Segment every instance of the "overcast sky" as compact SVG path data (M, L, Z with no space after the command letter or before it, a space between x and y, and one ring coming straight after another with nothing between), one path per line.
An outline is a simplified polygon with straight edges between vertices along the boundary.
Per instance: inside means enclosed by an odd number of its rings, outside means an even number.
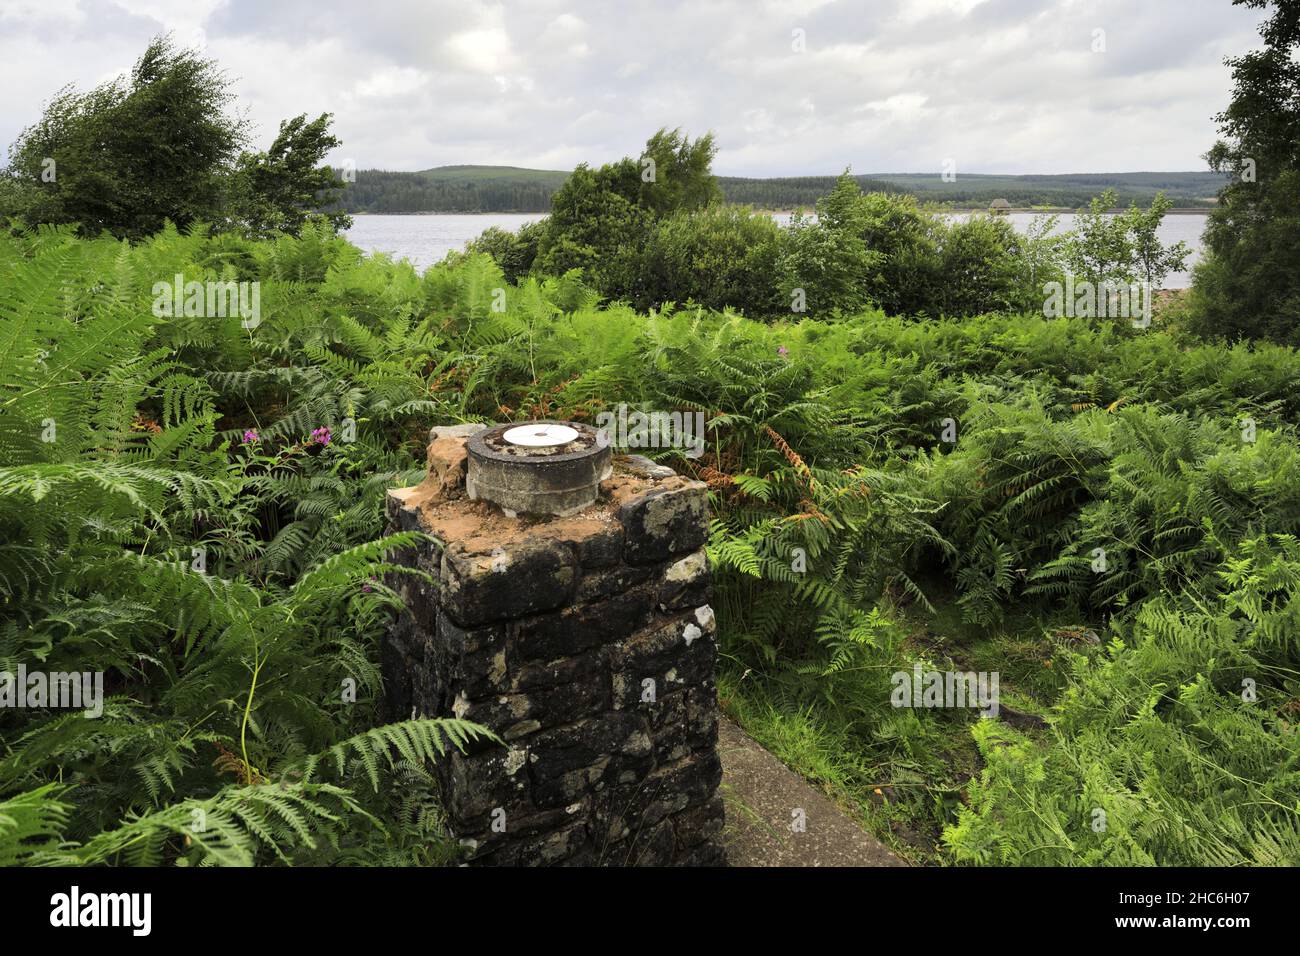
M861 0L857 2L751 0L630 3L570 0L503 3L427 0L0 0L0 139L6 145L39 115L40 105L67 82L86 89L129 68L152 35L171 30L182 43L202 45L228 72L264 146L283 117L332 111L343 146L331 158L364 168L419 169L448 164L503 164L560 169L633 155L655 128L680 126L693 135L713 129L721 146L714 171L734 175L827 174L851 165L856 173L937 171L951 158L959 171L1032 173L1204 169L1202 155L1214 140L1213 115L1227 104L1229 79L1222 57L1256 46L1259 12L1232 7L1227 0Z

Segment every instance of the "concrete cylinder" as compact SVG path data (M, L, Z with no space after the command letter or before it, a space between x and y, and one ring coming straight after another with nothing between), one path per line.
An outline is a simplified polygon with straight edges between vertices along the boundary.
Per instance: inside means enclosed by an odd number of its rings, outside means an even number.
M466 489L469 499L491 501L511 517L518 515L572 515L595 503L598 497L600 481L610 477L612 453L608 444L596 430L582 424L543 420L519 426L504 425L478 432L469 438ZM559 444L516 444L509 441L513 432L538 433L547 426L558 426L574 438Z

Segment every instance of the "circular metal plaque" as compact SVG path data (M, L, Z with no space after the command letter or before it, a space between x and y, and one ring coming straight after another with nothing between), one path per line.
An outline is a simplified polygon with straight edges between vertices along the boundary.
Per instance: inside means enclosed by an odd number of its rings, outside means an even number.
M580 432L569 426L551 423L534 423L511 428L502 435L504 441L514 445L528 447L550 447L568 444L578 438Z

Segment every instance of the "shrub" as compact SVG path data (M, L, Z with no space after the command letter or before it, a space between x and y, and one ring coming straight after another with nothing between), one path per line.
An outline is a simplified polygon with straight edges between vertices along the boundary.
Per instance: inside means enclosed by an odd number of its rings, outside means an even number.
M548 225L543 221L525 224L514 232L495 226L490 227L466 245L465 254L483 253L491 256L501 269L505 280L516 284L531 271L538 254L539 244Z
M734 308L756 318L770 315L780 308L775 279L780 230L772 218L743 208L717 206L698 211L680 211L660 221L651 233L637 263L640 291L634 302L642 310L667 302L691 302L713 309Z

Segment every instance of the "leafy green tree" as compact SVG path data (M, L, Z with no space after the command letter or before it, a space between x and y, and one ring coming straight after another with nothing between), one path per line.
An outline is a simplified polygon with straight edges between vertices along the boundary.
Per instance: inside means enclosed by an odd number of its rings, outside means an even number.
M766 317L784 309L777 283L777 264L782 230L770 216L754 213L747 208L717 205L694 211L682 210L660 221L652 232L637 264L643 291L633 304L645 309L667 301L690 301L714 309L735 308L752 317Z
M792 248L807 264L799 268L805 278L814 277L809 295L816 299L828 294L842 306L869 301L890 314L963 316L1017 307L1023 300L1023 259L1028 245L1006 221L981 215L951 223L910 196L876 192L864 194L847 169L831 192L818 203L818 227L836 237L792 236ZM809 267L833 251L845 259L841 266ZM826 289L817 289L818 278L831 284Z
M159 232L168 220L182 229L200 221L261 236L279 233L299 234L307 222L319 219L336 231L351 222L342 211L317 212L341 194L342 185L334 171L321 163L326 153L340 144L330 132L330 113L309 121L305 114L281 123L278 134L266 152L248 152L246 122L229 111L233 99L228 76L197 50L178 48L168 35L152 40L128 77L112 80L84 93L65 87L46 107L40 121L22 132L10 149L8 166L0 178L0 215L34 224L78 224L84 235L105 232L134 241Z
M859 234L864 233L867 227L867 214L862 191L852 176L848 168L836 179L833 189L817 201L816 205L818 220L829 228Z
M317 212L321 207L332 202L342 193L343 183L334 169L322 163L326 154L341 144L330 132L331 114L326 113L309 122L305 114L281 122L278 134L267 151L241 154L232 178L230 219L256 237L278 233L299 234L308 221L321 218L337 231L351 225L351 218L341 211Z
M561 275L572 269L582 269L587 281L606 295L616 297L628 294L634 285L634 260L649 231L650 214L637 203L639 179L635 162L626 159L593 171L582 163L554 196L545 232L539 243L538 266L545 275Z
M513 232L496 226L490 227L469 243L464 251L468 254L484 253L492 257L501 269L507 281L517 283L530 272L537 256L539 242L546 228L545 220L526 224Z
M818 318L830 318L838 314L849 314L860 311L869 304L866 279L880 263L881 255L868 250L861 238L847 230L833 228L809 217L794 215L782 243L778 264L779 281L786 308L793 313L805 313Z
M670 132L662 128L649 138L640 160L640 188L637 203L657 217L681 211L701 209L721 199L721 193L710 167L718 149L711 132L691 142L678 128Z
M864 194L847 169L839 178L834 189L817 204L818 222L824 228L843 237L850 237L870 253L870 267L859 273L865 298L890 314L937 314L941 309L939 291L943 283L942 244L947 231L946 223L934 213L918 205L914 197L876 192ZM846 254L862 261L854 249L855 243L839 240Z
M1157 234L1160 225L1167 211L1174 203L1161 191L1154 198L1150 206L1144 210L1133 202L1122 218L1129 235L1135 277L1149 285L1152 290L1159 289L1170 272L1181 270L1191 252L1185 242L1181 241L1167 246L1160 241Z
M1026 248L1023 239L1005 218L986 215L973 215L967 219L948 224L941 244L939 270L943 280L938 288L937 313L944 315L970 315L1015 309L1019 303L1021 287L1021 259Z
M796 218L788 234L780 262L782 287L792 298L802 288L812 313L854 312L871 302L891 315L963 316L1024 307L1042 296L1027 294L1026 283L1031 281L1037 265L1028 265L1027 256L1043 257L1044 247L1030 243L1003 220L981 215L951 223L910 196L882 193L864 194L847 169L838 179L833 190L818 202L816 222Z
M1123 217L1110 214L1118 198L1113 189L1107 189L1099 196L1093 197L1087 209L1078 214L1076 227L1070 234L1064 246L1065 267L1080 281L1126 283L1134 277L1134 248L1129 233L1129 222Z
M1019 311L1039 312L1043 306L1046 284L1050 282L1061 282L1064 278L1062 262L1065 237L1056 233L1060 220L1058 215L1040 215L1033 218L1020 236L1020 254L1017 261L1019 272L1019 292L1015 307Z
M1108 282L1112 290L1137 282L1144 282L1152 292L1159 289L1169 273L1182 268L1190 252L1184 241L1165 246L1158 237L1158 230L1172 202L1160 191L1145 210L1133 202L1124 213L1110 213L1117 199L1116 193L1109 189L1090 201L1088 209L1080 212L1076 228L1061 238L1059 249L1064 270L1073 275L1078 283L1089 282L1100 292ZM1104 308L1116 307L1113 301Z
M868 279L868 292L872 301L888 313L906 315L939 314L937 291L943 280L941 248L947 224L937 215L919 205L914 197L879 193L867 193L861 199L861 237L868 248L881 256L881 265Z
M716 150L711 133L690 141L678 131L660 130L650 137L640 161L627 157L594 170L582 163L552 198L552 210L538 248L538 268L546 275L560 275L572 269L582 269L586 279L606 297L644 299L647 288L636 264L657 220L677 212L703 209L721 196L709 168Z
M1300 185L1300 3L1295 0L1233 0L1236 5L1270 12L1260 27L1263 48L1229 60L1234 84L1230 106L1217 116L1221 137L1205 156L1213 169L1231 176L1209 218L1204 236L1204 258L1195 271L1192 325L1203 333L1236 337L1263 337L1300 345Z
M31 223L80 224L83 233L97 234L104 229L119 237L138 238L157 232L168 219L180 226L217 218L225 191L228 170L245 138L243 122L227 113L232 97L225 74L194 50L178 49L168 36L153 39L127 78L109 81L84 94L67 86L46 107L40 121L23 131L10 149L6 213Z

